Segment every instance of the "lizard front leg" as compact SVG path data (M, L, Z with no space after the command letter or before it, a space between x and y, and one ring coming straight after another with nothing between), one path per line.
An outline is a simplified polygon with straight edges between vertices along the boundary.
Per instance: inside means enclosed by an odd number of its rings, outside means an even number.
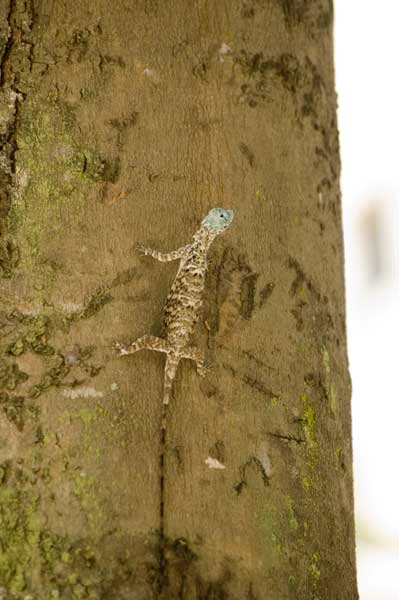
M181 259L184 255L188 246L182 247L174 251L167 253L163 253L140 244L135 247L139 253L146 256L151 256L157 260L163 262L173 261L174 260Z
M206 363L204 353L199 349L193 346L189 347L182 348L180 355L182 358L186 358L195 361L198 374L203 377L207 374L210 369L210 365Z
M129 345L122 344L118 342L114 344L117 349L121 355L126 355L131 354L144 349L154 350L162 352L167 352L169 347L165 339L160 338L155 336L148 335L144 335Z

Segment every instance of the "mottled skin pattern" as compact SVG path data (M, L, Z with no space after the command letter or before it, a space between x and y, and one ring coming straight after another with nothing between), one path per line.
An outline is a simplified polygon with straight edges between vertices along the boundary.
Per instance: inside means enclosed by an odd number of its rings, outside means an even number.
M143 246L139 246L139 251L145 255L149 255L158 260L164 262L180 259L180 265L164 308L164 317L165 333L163 338L147 335L140 338L128 346L117 343L116 345L121 355L127 355L142 349L149 349L166 353L163 404L168 405L172 386L179 362L183 358L194 360L197 366L197 371L201 376L205 375L207 369L203 353L197 348L189 345L191 338L200 315L207 268L207 253L214 239L225 230L231 224L233 217L233 211L214 207L208 214L206 218L202 221L201 228L194 234L192 243L172 252L165 254Z

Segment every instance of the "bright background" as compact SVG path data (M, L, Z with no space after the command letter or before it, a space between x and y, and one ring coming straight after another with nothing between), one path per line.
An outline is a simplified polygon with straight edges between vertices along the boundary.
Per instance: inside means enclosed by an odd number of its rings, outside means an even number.
M399 0L335 0L335 58L341 144L343 209L346 264L347 319L350 367L353 389L352 403L358 576L360 600L399 600L399 302L398 250L399 246L399 124Z

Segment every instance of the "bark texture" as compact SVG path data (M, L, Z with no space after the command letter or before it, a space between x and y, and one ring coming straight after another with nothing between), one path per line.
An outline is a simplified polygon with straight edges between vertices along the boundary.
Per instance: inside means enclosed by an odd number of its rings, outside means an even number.
M0 313L0 587L4 598L138 600L319 600L356 598L351 459L350 391L345 336L342 232L339 184L339 160L332 52L332 9L331 0L113 0L2 0L0 7L1 96L0 101L0 258L1 286ZM234 209L234 224L212 249L204 315L196 340L214 362L214 371L202 382L189 361L180 367L169 410L162 506L159 455L159 437L164 357L153 352L118 359L111 346L113 340L132 340L147 332L160 333L162 306L175 274L175 263L160 264L134 254L138 241L167 252L189 242L202 217L215 205ZM165 547L158 545L161 525L166 537Z

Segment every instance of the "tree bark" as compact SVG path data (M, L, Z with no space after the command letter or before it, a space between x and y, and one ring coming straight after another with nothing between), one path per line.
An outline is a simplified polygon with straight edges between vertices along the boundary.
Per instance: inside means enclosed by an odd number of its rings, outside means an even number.
M0 582L3 598L65 599L316 600L357 598L354 555L350 394L345 335L343 253L339 182L339 160L332 46L332 6L330 0L186 0L162 1L3 0L0 7L1 108L0 214L1 326L0 399ZM180 364L168 415L163 480L160 476L160 425L164 356L149 352L119 358L111 343L160 332L162 307L176 270L175 263L159 264L135 254L136 242L169 251L188 243L203 217L214 205L234 209L234 224L211 248L203 319L196 340L215 366L205 381L199 380L191 362Z

